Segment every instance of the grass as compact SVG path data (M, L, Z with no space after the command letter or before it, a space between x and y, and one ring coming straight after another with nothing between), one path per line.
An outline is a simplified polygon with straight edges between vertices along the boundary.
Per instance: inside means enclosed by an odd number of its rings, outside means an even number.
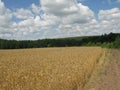
M88 80L91 76L93 71L96 66L97 61L100 57L104 50L102 48L98 47L73 47L69 48L65 47L66 48L51 48L35 49L7 50L0 50L0 90L82 90L83 86L84 87Z

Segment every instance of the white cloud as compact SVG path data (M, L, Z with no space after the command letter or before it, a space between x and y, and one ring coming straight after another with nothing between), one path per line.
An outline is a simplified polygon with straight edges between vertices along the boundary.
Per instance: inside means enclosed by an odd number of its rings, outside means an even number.
M0 0L0 27L2 25L6 25L4 24L9 23L9 21L12 17L12 15L10 11L10 10L5 7L3 2Z
M103 26L102 30L105 30L102 32L106 32L104 31L109 32L115 32L119 33L120 31L120 24L119 26L120 22L120 9L118 8L112 8L114 9L106 10L101 10L99 13L99 18L101 26L102 28Z
M33 16L32 12L31 11L26 9L20 8L21 9L17 9L16 12L13 13L14 16L19 19L23 19L32 18Z
M10 21L12 17L11 11L5 7L4 3L0 0L0 38L4 37L8 38L11 37L11 36L12 31L11 33L9 29L11 25L11 21Z
M120 12L119 8L114 8L110 10L100 10L99 15L99 19L102 20L107 20L120 19Z
M31 39L50 38L67 37L76 36L93 35L97 35L105 33L114 32L120 32L120 24L119 26L120 20L120 10L119 8L115 8L108 10L100 10L98 14L98 19L97 21L95 15L94 17L94 12L87 6L84 5L80 3L78 4L73 0L53 0L52 2L49 0L41 0L42 4L42 9L41 7L34 4L31 4L31 6L27 8L19 8L14 11L11 10L5 7L4 3L0 0L0 38L13 39ZM41 11L43 12L41 15ZM44 12L42 11L45 10Z
M18 9L14 11L12 11L5 7L4 3L0 0L0 38L15 39L35 39L42 38L44 34L47 31L45 30L49 30L52 25L56 24L57 17L56 17L52 15L43 14L42 16L44 20L41 19L40 12L41 9L34 4L31 5L31 8L26 9L22 8ZM14 21L11 19L15 19ZM37 34L38 36L35 35Z
M51 0L53 1L47 0L41 0L41 3L44 10L48 13L52 14L56 16L66 16L70 14L72 14L78 11L78 9L75 3L76 3L75 0Z
M36 14L39 14L41 10L41 7L39 6L37 6L33 3L31 6L32 12Z
M78 5L78 11L75 13L64 18L63 22L64 24L67 23L74 24L78 23L79 24L83 24L91 22L91 20L95 18L94 15L93 11L88 8L89 7L82 5L80 2Z
M56 17L52 16L44 15L43 18L44 16L44 20L42 20L41 21L40 16L36 16L38 15L34 16L33 18L29 18L21 21L17 23L16 24L14 28L18 29L17 30L17 31L14 35L15 38L16 36L16 39L28 39L26 38L31 39L35 39L42 38L47 31L48 29L50 31L51 30L50 27L55 24L56 24L56 19L57 21ZM37 35L39 36L35 37L37 33ZM42 36L41 34L42 32Z
M99 21L96 20L94 16L94 14L92 14L93 12L88 9L86 9L90 11L91 12L87 12L89 13L87 17L87 13L86 12L86 16L84 15L83 16L83 20L90 17L92 18L87 21L89 22L86 22L82 23L82 16L79 14L80 17L78 19L78 16L75 17L74 15L72 19L71 17L66 19L68 19L69 20L64 19L65 22L67 22L65 25L65 23L60 25L58 29L57 28L58 32L58 35L57 33L56 37L60 36L59 37L69 36L67 37L73 36L77 36L92 35L98 35L106 33L114 32L115 33L120 33L120 9L118 8L112 8L114 9L106 10L100 10L98 15L99 19ZM80 22L75 23L74 20L78 20ZM73 22L71 23L67 23L69 22ZM83 8L82 10L84 10ZM82 12L84 13L84 11Z

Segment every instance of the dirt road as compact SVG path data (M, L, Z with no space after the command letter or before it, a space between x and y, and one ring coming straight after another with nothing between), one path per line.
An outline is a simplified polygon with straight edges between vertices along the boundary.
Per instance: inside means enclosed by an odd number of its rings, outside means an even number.
M105 72L100 78L98 82L99 83L97 83L95 88L92 89L95 90L120 90L120 50L112 50L112 57L109 59L111 60L106 69Z

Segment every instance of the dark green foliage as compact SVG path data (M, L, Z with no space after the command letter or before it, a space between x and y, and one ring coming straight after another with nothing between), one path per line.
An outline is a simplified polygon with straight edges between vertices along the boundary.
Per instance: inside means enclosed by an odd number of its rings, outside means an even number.
M74 46L99 46L107 48L120 48L120 34L111 33L107 35L108 34L106 34L99 36L92 36L76 37L65 38L53 39L49 39L37 40L31 41L33 40L25 40L21 41L13 40L8 40L0 39L0 49L13 49L28 48L36 48L51 47L59 47Z
M120 48L120 36L118 36L114 42L112 46L114 48Z

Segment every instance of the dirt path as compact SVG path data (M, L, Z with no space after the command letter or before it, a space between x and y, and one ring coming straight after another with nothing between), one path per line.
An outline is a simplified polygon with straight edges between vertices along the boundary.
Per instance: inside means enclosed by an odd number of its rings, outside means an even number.
M93 90L120 90L120 50L112 50L112 57L110 58L111 60L105 72L100 78L97 84L96 83L96 88L93 88Z

